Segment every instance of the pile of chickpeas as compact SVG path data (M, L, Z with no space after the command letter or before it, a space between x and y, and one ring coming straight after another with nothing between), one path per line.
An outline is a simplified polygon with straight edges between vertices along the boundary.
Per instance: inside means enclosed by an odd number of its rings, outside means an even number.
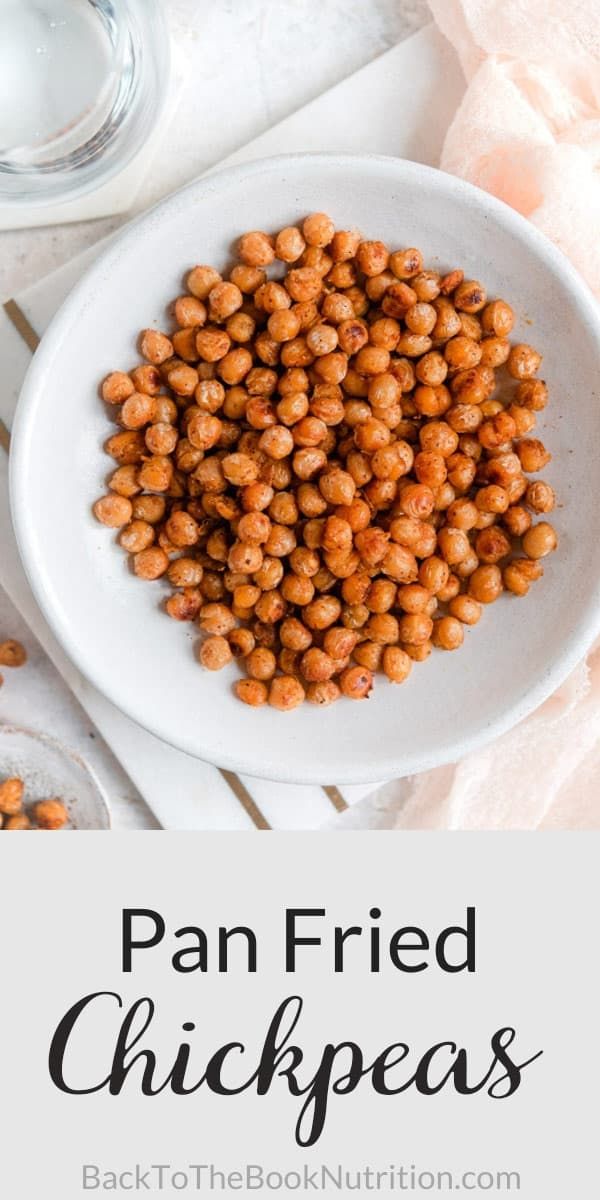
M535 476L552 457L532 431L549 398L546 384L536 377L542 357L531 345L509 341L515 317L503 299L488 299L484 286L456 269L444 274L426 268L416 248L393 250L352 230L337 230L328 215L317 213L273 236L261 231L245 233L238 242L238 261L224 277L213 266L197 265L187 275L186 292L173 302L174 329L170 334L147 328L140 337L141 363L128 373L116 370L103 381L102 396L120 429L105 444L117 465L93 511L100 522L115 529L138 577L172 585L164 608L174 620L196 622L200 630L199 661L211 671L238 659L245 672L234 689L244 703L292 710L306 699L318 705L369 696L376 670L398 684L436 648L455 651L463 642L464 632L504 590L520 598L543 573L542 559L558 545L555 531L545 518L556 505L553 488Z
M54 831L64 828L68 821L68 814L65 806L60 799L54 798L36 801L28 810L25 806L25 785L21 778L13 776L0 783L0 829L6 831L22 831L36 829Z

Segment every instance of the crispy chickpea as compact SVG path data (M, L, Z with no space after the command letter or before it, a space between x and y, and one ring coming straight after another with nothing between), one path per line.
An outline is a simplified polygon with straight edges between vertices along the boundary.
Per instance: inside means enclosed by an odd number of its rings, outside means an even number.
M482 610L481 605L476 599L466 593L462 593L452 598L449 602L448 607L450 615L464 624L471 625L475 625L480 619Z
M500 569L494 564L486 564L477 568L469 578L469 593L474 599L483 604L488 604L494 602L502 592L502 575Z
M544 557L555 550L558 544L558 540L555 530L548 522L542 521L530 528L524 535L522 540L523 550L528 557L535 560Z
M304 621L311 630L326 630L339 619L341 612L341 604L337 597L330 595L323 595L316 598L304 608Z
M19 777L11 777L3 781L0 785L0 813L6 816L13 816L20 812L22 807L24 791L24 783Z
M511 550L511 544L505 533L496 524L478 532L475 542L476 557L483 563L496 563L507 557Z
M135 389L135 385L129 376L123 372L115 371L108 375L104 380L101 387L101 392L103 400L109 404L121 404L131 396Z
M302 656L300 663L301 672L306 682L322 682L331 679L336 672L336 662L329 654L317 647L310 647Z
M398 646L387 645L383 651L382 664L384 673L391 682L396 683L403 683L408 677L412 668L412 662L409 656L403 649Z
M201 643L199 651L199 660L202 666L211 671L217 671L222 669L232 661L232 652L229 644L227 640L224 636L216 635L207 638Z
M96 501L93 507L93 511L97 520L110 528L121 528L131 521L133 511L131 501L125 497L114 493L110 493Z
M465 313L472 314L480 311L485 306L486 300L486 293L484 288L478 281L470 280L465 280L458 285L454 292L453 298L456 309Z
M290 675L282 675L273 679L270 686L268 701L271 706L281 711L289 711L301 705L305 698L305 690L298 679Z
M120 545L129 553L135 554L146 549L153 544L155 537L155 531L153 526L145 521L137 519L133 519L129 524L122 528L118 540Z
M139 430L152 421L155 410L155 402L153 398L143 393L133 392L125 401L121 409L120 420L125 429L132 430Z
M278 233L275 240L275 254L278 259L286 263L292 263L297 261L301 256L305 249L306 245L305 241L299 229L293 225L285 228Z
M543 469L550 461L552 457L540 440L532 438L525 438L517 443L516 448L523 472L534 473Z
M431 637L433 627L433 623L430 617L426 613L420 612L403 615L399 621L399 635L402 643L408 645L419 645L428 641Z
M168 556L163 549L157 546L151 546L133 555L133 566L134 572L139 578L147 580L154 580L160 578L167 570L169 566L169 560Z
M306 698L309 702L319 706L326 706L337 701L340 697L341 693L340 689L333 679L324 681L309 683L306 692Z
M530 528L532 521L531 515L524 506L516 505L510 505L503 517L503 523L510 534L514 537L521 537Z
M529 483L525 496L525 500L527 505L536 513L548 513L554 509L556 500L553 488L548 484L540 480Z
M23 831L30 830L32 827L30 817L24 812L23 812L7 818L4 822L4 831Z
M144 358L154 365L159 365L169 359L173 356L173 345L169 338L164 334L156 330L147 329L142 332L140 339L140 350Z
M268 556L263 559L261 567L254 574L254 579L258 586L264 591L268 591L277 588L283 577L284 573L284 568L279 558L274 556Z
M141 487L150 492L165 493L172 483L174 470L172 461L168 456L160 455L153 455L141 464L139 471L138 479Z
M462 529L449 526L445 526L438 531L437 538L437 544L442 558L451 566L462 562L470 552L470 543L467 534Z
M131 373L131 379L137 392L155 396L159 393L162 385L162 378L159 370L155 366L145 363L135 368Z
M334 222L324 213L315 213L306 217L302 225L302 234L308 246L323 247L328 246L334 236L335 230Z
M370 640L379 643L392 645L398 643L399 633L399 626L397 618L389 612L374 613L369 619L365 627L365 633Z
M237 680L234 686L235 693L242 702L252 707L258 707L263 705L267 702L268 696L268 690L265 684L259 680L251 679Z
M134 498L132 504L133 514L133 518L142 520L154 525L162 521L165 514L166 504L164 497L157 495L142 495Z
M202 565L193 558L181 557L170 564L167 573L168 580L174 587L193 588L198 587L202 579L203 571Z
M108 479L108 485L110 489L119 495L131 499L142 491L138 481L138 474L136 465L131 464L117 468Z
M342 694L346 697L353 700L361 700L368 697L373 687L373 676L371 671L367 668L358 665L346 668L340 675L339 683Z
M439 649L448 650L453 650L457 649L462 645L464 638L463 626L460 620L453 616L445 616L433 622L433 629L431 637L434 645Z
M247 656L245 660L245 666L250 678L261 681L269 681L274 677L277 666L276 657L272 650L264 646L256 646Z
M286 426L282 425L274 425L264 431L260 438L259 445L260 450L271 458L277 460L282 459L291 454L294 448L294 439L292 434Z
M439 594L446 585L448 581L450 573L449 567L446 561L437 555L431 555L420 564L418 574L419 583L430 592L435 595Z
M511 348L507 362L508 373L516 380L528 380L534 377L540 366L543 357L530 345L523 343L519 343Z

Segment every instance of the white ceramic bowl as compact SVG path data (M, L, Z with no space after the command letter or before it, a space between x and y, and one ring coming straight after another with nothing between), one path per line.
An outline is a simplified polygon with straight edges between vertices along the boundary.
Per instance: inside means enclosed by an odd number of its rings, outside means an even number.
M461 757L509 728L543 701L583 655L600 626L600 557L597 450L600 440L600 323L593 297L563 256L526 221L486 194L448 175L392 158L308 155L277 158L238 167L201 179L159 205L112 242L60 309L33 360L19 403L11 455L12 512L23 561L40 606L61 643L84 674L124 712L168 743L224 767L281 781L360 782L413 773ZM443 269L459 266L515 306L517 339L534 342L544 355L543 371L552 399L537 428L555 457L545 473L561 499L555 517L561 548L545 565L545 575L524 601L503 597L467 635L458 654L435 653L399 688L379 677L368 703L341 702L323 711L307 704L290 714L242 706L231 693L237 667L215 675L202 670L193 655L194 630L166 618L158 606L166 588L135 580L111 533L93 520L90 506L102 492L110 464L101 447L112 428L98 397L98 382L109 370L134 366L139 328L167 323L166 304L181 291L183 273L195 262L228 263L235 237L248 228L278 229L317 209L331 213L340 228L356 225L368 236L382 238L393 246L419 245L428 264Z

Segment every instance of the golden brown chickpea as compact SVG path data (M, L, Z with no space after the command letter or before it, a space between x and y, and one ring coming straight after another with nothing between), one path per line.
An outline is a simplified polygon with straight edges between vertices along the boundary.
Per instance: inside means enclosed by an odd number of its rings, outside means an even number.
M302 656L300 663L301 672L306 682L322 682L331 679L336 672L336 661L323 650L316 647L310 647Z
M143 393L133 392L124 403L121 409L120 420L125 429L132 430L138 430L153 420L155 408L155 402L152 397Z
M133 508L133 518L142 520L152 524L156 524L163 520L165 514L166 504L165 500L162 496L156 495L143 495L134 498L132 506Z
M332 595L324 595L316 597L304 610L304 621L311 630L325 630L336 623L341 613L341 604L337 597Z
M378 643L392 645L398 643L399 633L399 626L397 618L389 612L376 613L370 617L365 627L365 633L370 640Z
M135 389L134 384L130 377L123 372L115 371L108 375L102 383L101 392L103 400L109 404L121 404L131 396Z
M386 550L381 566L382 572L396 582L401 584L415 582L418 576L418 568L416 558L413 552L400 544L391 543Z
M257 646L247 656L245 660L245 666L250 678L262 681L269 681L274 677L277 666L276 657L272 650L264 646Z
M3 781L0 785L0 813L6 816L11 816L15 815L21 811L24 792L24 783L19 777L11 777Z
M483 309L486 303L486 293L484 288L478 281L470 280L465 280L458 285L454 292L453 298L456 309L471 314L478 312Z
M131 501L125 497L114 493L110 493L96 501L93 507L93 511L97 520L106 526L112 528L122 528L131 520L133 511Z
M142 355L153 365L159 365L169 359L173 356L173 345L169 338L164 334L156 330L147 329L142 332L140 339L140 350Z
M169 616L173 619L181 621L194 621L197 617L203 602L203 598L202 594L198 588L185 588L183 591L172 594L167 600L165 604L165 608Z
M256 707L264 705L267 701L268 697L268 690L264 683L258 680L252 679L237 680L234 686L235 693L242 702L252 707Z
M269 705L281 711L289 711L299 706L305 700L305 691L298 679L289 675L281 675L272 680L269 691Z
M275 242L275 254L278 259L286 263L292 263L297 261L301 256L305 249L306 245L305 241L299 229L293 225L285 228L278 233Z
M238 253L242 262L248 266L255 267L264 267L270 265L275 258L274 239L262 231L253 231L244 234L238 241Z
M434 489L442 485L447 478L448 470L446 461L441 454L430 451L420 451L414 458L414 471L420 484L425 484Z
M156 546L152 546L135 554L133 560L133 568L135 573L139 578L147 580L155 580L162 576L167 570L169 566L169 559L164 550Z
M229 644L226 638L222 636L217 635L209 637L201 643L199 650L199 659L202 666L209 670L214 671L223 669L228 663L232 661L232 652Z
M543 357L529 344L520 343L512 347L507 362L507 370L514 379L523 380L528 380L533 378L540 366Z
M524 535L522 540L523 550L528 557L535 560L546 556L557 548L558 540L555 530L548 522L543 521L531 527Z
M264 591L268 591L277 588L283 577L284 573L284 569L283 565L278 557L265 557L261 566L258 571L254 572L254 579L258 586Z
M486 564L477 568L469 579L469 594L480 603L487 604L494 602L502 592L502 574L499 568L493 564Z
M471 625L475 625L480 619L482 611L481 604L470 595L463 593L452 598L449 602L448 606L450 615L464 624Z
M153 455L140 465L138 478L141 487L150 492L164 493L168 490L173 479L173 464L169 456L159 455Z
M402 643L406 645L419 645L428 641L431 637L433 626L431 618L422 612L405 614L399 621L399 635Z
M532 438L525 438L516 444L516 449L523 471L530 473L534 473L543 469L551 460L552 456L546 449L540 440Z
M434 595L438 595L447 584L450 574L449 566L445 560L438 556L432 554L420 564L418 573L419 583Z
M454 565L463 561L469 553L471 548L467 534L462 529L449 526L445 526L438 531L437 538L437 544L442 558L450 565Z
M332 220L325 213L314 213L307 217L302 224L302 233L306 243L310 246L323 247L327 246L331 242L335 232L335 226Z
M481 347L482 353L480 362L482 366L487 366L493 368L499 367L507 362L510 351L510 343L507 338L502 338L494 336L486 336L481 342Z
M341 691L344 696L353 700L360 700L368 697L373 687L373 677L371 671L367 668L358 665L356 666L347 668L341 673L339 682Z
M130 464L116 469L109 478L108 483L109 488L119 495L131 499L142 490L138 482L138 475L136 466Z
M476 557L483 563L497 563L508 556L511 550L511 542L497 525L493 525L488 528L481 530L477 535L475 542Z
M460 620L453 616L445 616L433 622L432 641L437 648L450 651L457 649L462 645L464 638L464 633L462 624Z
M155 537L155 531L153 526L144 520L134 519L121 530L118 540L123 549L130 553L135 554L146 549L153 544Z
M526 504L536 513L548 513L554 509L556 500L553 488L542 480L532 482L528 486L525 495Z
M198 587L202 579L203 571L202 565L192 558L182 557L171 563L168 569L167 574L169 581L174 587L193 588Z
M476 506L480 512L487 513L502 514L506 512L509 506L510 500L506 489L498 485L493 484L482 488L478 491L475 497L475 502Z
M31 829L31 821L27 814L23 812L7 818L4 823L4 831L25 831Z
M387 645L384 650L382 660L383 671L389 680L394 683L403 683L408 677L412 668L412 661L406 652L398 646Z
M285 458L292 453L294 446L294 439L289 429L283 425L274 425L264 431L259 442L259 449L270 458L277 460Z
M372 672L376 672L381 668L384 648L383 644L365 640L357 645L352 653L352 658L356 663Z
M527 510L523 507L518 505L511 505L503 516L503 523L510 534L514 537L521 537L531 525L532 521L531 516Z
M306 690L306 698L309 702L319 706L325 706L333 703L340 698L341 692L337 684L332 679L327 681L315 682L309 684Z

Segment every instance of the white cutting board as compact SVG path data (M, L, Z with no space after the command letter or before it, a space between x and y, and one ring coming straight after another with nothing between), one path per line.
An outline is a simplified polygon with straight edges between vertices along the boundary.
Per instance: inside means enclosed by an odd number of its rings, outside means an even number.
M218 769L178 752L139 728L104 699L73 667L43 620L22 571L8 517L7 456L0 451L0 581L165 828L194 829L317 829L339 809L373 792L373 785L324 790L318 787L286 785L244 777L228 779ZM453 49L431 25L354 74L213 168L284 152L329 151L389 154L437 166L445 132L464 91L464 80ZM0 319L0 350L3 362L3 390L0 399L0 417L10 429L20 386L32 353L25 341L43 333L61 302L100 249L95 246L14 299L18 307L7 306L17 324L22 313L31 328L18 331L5 312Z

